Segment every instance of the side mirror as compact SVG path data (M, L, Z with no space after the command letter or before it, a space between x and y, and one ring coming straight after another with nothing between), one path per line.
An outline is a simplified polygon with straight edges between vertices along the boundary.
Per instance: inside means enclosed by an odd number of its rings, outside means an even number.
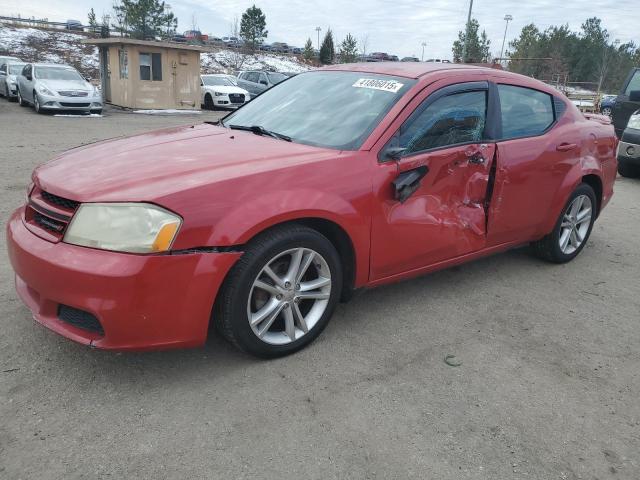
M629 93L629 101L636 102L640 102L640 90L634 90Z
M30 81L33 79L32 75L27 75L25 78Z
M267 81L263 80L260 80L259 83L266 86L268 85Z
M384 151L384 157L389 159L396 160L396 161L401 159L403 154L406 150L406 148L396 147L391 147Z

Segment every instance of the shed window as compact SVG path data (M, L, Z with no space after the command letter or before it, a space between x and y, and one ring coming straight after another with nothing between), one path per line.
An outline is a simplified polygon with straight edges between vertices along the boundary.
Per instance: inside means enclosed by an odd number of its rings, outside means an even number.
M145 80L162 81L162 72L161 53L140 53L140 79Z
M119 75L121 79L128 79L128 55L127 50L121 49L117 52L119 52Z

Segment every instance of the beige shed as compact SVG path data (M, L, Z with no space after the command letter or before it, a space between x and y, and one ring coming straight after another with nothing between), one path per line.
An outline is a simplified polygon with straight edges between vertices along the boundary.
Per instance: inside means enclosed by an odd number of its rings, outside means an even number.
M203 47L166 42L139 40L129 38L111 37L84 40L83 43L95 45L99 48L101 82L104 102L123 107L138 109L199 109L201 100L200 87L200 53L206 51Z

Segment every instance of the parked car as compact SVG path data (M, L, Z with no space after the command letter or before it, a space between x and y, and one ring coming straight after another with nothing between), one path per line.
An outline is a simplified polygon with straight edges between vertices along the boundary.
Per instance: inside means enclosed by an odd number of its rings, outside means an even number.
M288 78L290 75L277 72L251 71L243 71L238 74L238 86L248 91L251 95L253 97L257 95Z
M600 102L600 113L607 116L611 117L613 109L617 95L603 95Z
M271 50L278 53L288 53L291 51L291 47L289 47L286 43L280 42L273 42L271 45Z
M272 49L271 45L270 44L266 44L262 43L259 47L259 50L264 51L271 51Z
M390 56L386 53L382 52L374 52L367 56L368 57L367 61L370 62L377 62L388 61L390 60Z
M83 31L84 29L82 22L78 20L68 19L66 22L66 28L67 30L78 31Z
M223 37L222 40L228 47L237 48L241 47L242 46L244 42L240 38L233 36L229 36L227 37Z
M303 53L303 49L299 47L292 47L291 49L291 53L298 55L302 54Z
M404 57L400 60L403 62L419 62L420 60L416 57Z
M628 177L640 177L640 109L631 115L618 146L618 153L617 157L618 163L618 172L621 176Z
M622 87L620 94L617 97L613 107L612 116L613 123L617 134L620 137L627 125L631 115L640 108L640 68L633 68L630 72Z
M216 108L235 109L243 105L251 99L249 92L233 84L227 77L227 75L210 74L208 75L201 75L201 86L202 98L201 102L205 109L212 110Z
M431 58L433 59L429 59L425 62L430 63L451 63L451 61L446 59L435 59Z
M17 77L21 72L23 68L26 64L23 62L17 62L11 61L4 63L0 62L0 94L11 101L17 98Z
M550 262L566 263L582 252L596 220L611 199L616 172L615 137L612 125L601 116L587 118L554 88L532 78L487 68L404 63L343 65L302 73L264 93L217 124L191 125L88 145L64 153L33 171L26 204L15 211L7 223L7 245L19 295L41 324L75 341L103 349L152 349L203 345L211 325L244 351L267 357L290 354L312 342L326 326L340 298L346 301L354 290L386 284L458 264L531 242L535 253Z
M33 105L37 113L59 110L68 110L83 111L95 113L102 113L103 103L100 91L92 85L74 68L68 65L41 63L27 63L17 78L18 90L18 100L21 106Z
M171 39L173 42L180 43L186 43L188 40L184 35L180 34L174 34Z
M389 61L399 61L399 59L397 55L390 55L389 57Z
M0 56L0 67L4 64L8 62L21 62L22 60L20 58L11 56Z

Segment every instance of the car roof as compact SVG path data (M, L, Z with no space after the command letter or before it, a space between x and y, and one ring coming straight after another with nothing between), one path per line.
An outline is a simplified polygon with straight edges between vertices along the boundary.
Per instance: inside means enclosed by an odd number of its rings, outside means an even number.
M58 67L70 69L74 69L75 71L75 68L70 65L65 64L61 64L49 62L49 63L45 62L43 63L30 63L35 67Z
M485 67L474 66L465 64L441 63L413 62L365 62L361 63L339 64L325 67L319 70L347 71L390 75L416 79L429 74L446 71L461 71L465 70L472 71L487 70L495 72L495 70Z

